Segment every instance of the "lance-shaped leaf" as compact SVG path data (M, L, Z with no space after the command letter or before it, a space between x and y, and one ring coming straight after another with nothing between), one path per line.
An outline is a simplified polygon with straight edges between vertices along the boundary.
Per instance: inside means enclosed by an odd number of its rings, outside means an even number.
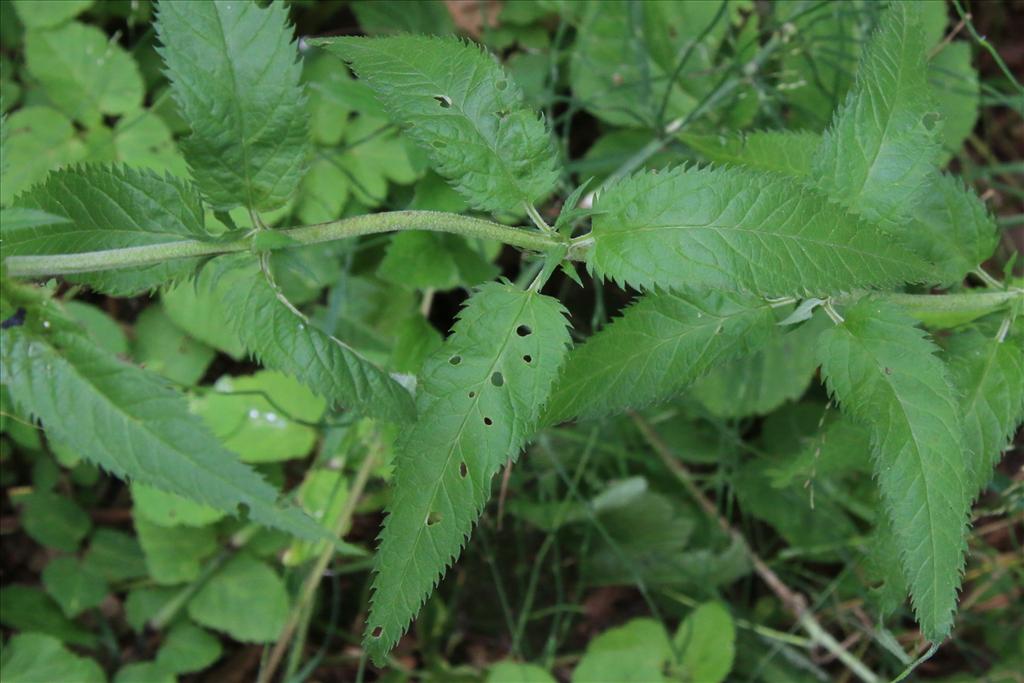
M449 565L457 558L489 496L491 479L509 459L515 458L534 430L570 343L562 308L556 300L504 284L486 284L470 298L445 345L426 360L416 402L420 418L400 439L396 460L394 491L378 549L373 598L364 641L375 661L380 661L398 640Z
M300 80L301 66L287 21L287 7L277 1L264 8L249 0L215 0L211 2L161 0L156 27L174 98L193 133L180 143L195 178L208 201L217 209L226 210L242 205L258 210L271 210L284 204L294 192L302 176L309 143L308 122Z
M480 47L457 39L405 35L381 38L327 38L310 41L350 62L358 75L372 88L393 119L406 128L406 134L429 153L434 168L460 191L475 208L487 211L521 213L526 204L531 204L549 194L557 180L556 157L550 135L538 114L525 106L521 91L495 60Z
M874 468L889 521L902 549L898 560L910 591L914 609L926 638L940 642L950 631L964 557L969 494L966 488L968 467L960 406L949 383L945 366L935 354L936 346L899 309L867 299L842 312L846 321L822 334L817 351L827 385L843 410L870 429Z
M937 130L939 125L929 91L925 40L915 3L895 2L881 18L879 30L871 37L860 66L854 86L825 136L812 173L819 187L836 200L874 222L895 226L906 216L927 185L927 180L942 152Z
M50 301L30 310L23 325L3 332L2 380L20 410L41 420L47 433L58 443L75 444L76 453L117 476L164 490L236 515L243 504L254 521L309 539L323 538L322 530L297 508L279 505L276 490L222 446L197 417L191 414L183 397L160 377L123 362L93 344Z
M578 416L595 417L617 413L629 408L638 408L669 399L717 363L756 347L772 338L775 321L771 307L758 297L709 291L691 290L684 293L657 292L643 295L617 319L572 351L553 394L544 422L551 424Z
M991 256L998 239L998 230L995 222L976 193L955 176L935 172L929 174L919 200L893 234L907 248L938 267L929 278L937 283L950 284L960 281L967 273ZM684 135L681 139L705 158L718 164L731 164L788 175L813 185L812 160L821 138L813 133L781 131L760 131L741 136L722 137L718 136Z
M657 286L678 289L690 286L749 291L776 296L799 294L821 295L860 287L887 286L923 278L927 270L922 260L897 246L877 228L834 204L823 195L792 178L740 168L677 168L666 172L641 172L610 188L596 199L589 264L599 275L645 289Z
M220 257L209 265L216 273L208 281L219 292L227 318L226 322L238 336L244 346L266 366L289 374L329 401L355 409L362 414L394 421L410 420L414 414L413 403L408 391L381 369L341 340L320 329L282 300L260 270L255 257L240 254Z
M960 395L960 404L969 456L967 472L967 494L973 498L984 488L1018 427L1024 419L1024 347L1020 335L1007 337L1003 342L972 329L951 336L948 342L948 354L953 382Z
M202 201L194 187L185 180L149 171L120 166L85 165L52 172L45 181L16 198L17 205L59 218L27 223L3 223L4 256L29 255L68 254L145 246L188 239L213 240L205 227ZM85 282L108 293L126 295L150 289L165 282L187 276L196 266L196 259L178 259L155 263L151 265L73 276L76 280Z

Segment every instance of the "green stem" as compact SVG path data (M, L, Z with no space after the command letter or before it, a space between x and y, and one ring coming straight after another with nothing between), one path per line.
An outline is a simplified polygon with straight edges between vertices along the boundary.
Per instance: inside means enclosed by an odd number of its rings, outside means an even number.
M304 246L365 235L404 230L419 230L454 233L470 237L491 239L522 248L542 252L567 242L558 235L507 226L481 219L455 214L431 211L397 211L357 216L321 224L278 230L281 234L291 239L293 246ZM68 254L11 256L4 260L10 276L35 277L121 269L164 262L173 259L208 256L226 253L247 251L252 247L249 238L228 242L213 242L186 240L134 247Z
M896 293L878 295L879 298L902 307L911 315L927 322L936 314L953 314L973 319L1002 308L1016 299L1024 298L1024 290L1015 288L1004 291L983 291L979 293L966 293L935 295L923 295Z

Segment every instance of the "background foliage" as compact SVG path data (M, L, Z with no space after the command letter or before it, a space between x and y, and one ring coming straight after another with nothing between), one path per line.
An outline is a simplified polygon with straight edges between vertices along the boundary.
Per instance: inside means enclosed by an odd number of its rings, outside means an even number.
M493 241L435 232L402 232L273 252L272 284L250 259L222 257L189 280L199 258L53 280L47 345L5 334L5 358L35 357L63 376L102 376L106 382L67 386L5 359L2 419L2 681L252 680L283 633L289 635L279 680L609 681L830 680L858 672L891 679L927 649L895 560L908 542L963 524L952 499L921 520L909 482L962 474L907 461L882 464L881 497L915 525L893 530L884 520L869 453L881 441L890 453L922 441L911 429L927 423L926 442L956 462L956 423L987 458L965 473L967 490L985 489L974 506L954 637L914 675L943 680L1016 680L1022 660L1021 451L1012 447L988 481L1024 378L1018 347L992 343L999 319L929 341L899 312L865 303L844 310L844 329L818 315L795 329L779 326L781 311L752 295L694 288L682 272L760 292L842 294L870 271L873 285L893 285L923 271L922 253L941 266L941 284L955 293L991 284L967 273L980 262L1006 280L1020 273L1022 92L1003 69L1021 70L1021 52L1005 49L1024 26L1019 3L920 4L920 24L895 21L876 31L883 4L872 2L417 2L163 3L118 1L0 2L0 96L5 114L0 202L43 213L5 214L3 255L87 249L113 216L86 208L121 195L148 199L114 247L142 246L187 238L215 241L229 230L316 223L383 210L483 211L520 225L528 202L558 228L577 223L575 187L608 187L636 170L717 162L716 168L633 176L603 192L593 207L594 273L556 270L539 298L522 294L546 264ZM382 668L371 665L360 643L370 605L371 553L388 502L408 511L388 518L395 527L458 521L449 541L457 547L482 509L473 537ZM700 252L733 253L722 234L629 233L630 228L709 215L757 217L762 196L787 202L793 239L840 203L848 212L807 250L815 269L763 272L749 264L792 257L787 236L708 268ZM434 491L393 492L404 439L495 455L492 461L451 460L444 483L470 484L437 509ZM449 415L465 412L469 385L499 428L442 433ZM957 392L865 370L916 364L942 377L945 356ZM920 242L864 257L876 226L912 224ZM420 379L416 407L429 428L400 436L393 424L415 409L405 390L377 367ZM544 334L512 336L496 357L475 355L474 340L500 334L526 314ZM569 335L554 296L564 304L577 341L604 329L569 359L548 407L533 399L554 382ZM504 114L483 130L431 117L438 106ZM947 568L909 567L924 582L959 570L956 533L935 554ZM493 84L444 101L416 87L441 70L445 93L470 80ZM150 459L154 479L123 482L125 443ZM433 49L458 44L453 35L472 38L497 56L504 70L475 47L448 64ZM512 468L503 466L537 427L577 416L599 418L542 430ZM424 536L412 556L443 566L451 557ZM799 602L838 641L831 647L792 612ZM351 37L320 48L296 36L393 36L386 44ZM679 203L704 186L722 189L721 205ZM953 616L917 611L925 631L942 632ZM79 162L114 162L113 173L59 171ZM923 159L933 119L942 118L940 149ZM665 351L673 324L686 327L688 345ZM646 374L623 378L620 365L647 356ZM881 118L910 133L893 140L872 125ZM256 87L215 90L233 72ZM216 450L189 426L196 415L215 438ZM453 393L445 367L457 356L461 380ZM247 522L225 513L224 499L248 508ZM634 302L630 287L672 287ZM898 419L905 404L927 407L928 415ZM339 400L370 408L364 417L337 407ZM151 372L110 361L95 345ZM397 57L420 54L412 76ZM796 195L771 172L800 180ZM230 50L202 39L216 28ZM11 300L41 295L10 285ZM789 592L766 588L764 568ZM916 597L957 587L920 585ZM990 210L1000 231L980 234ZM860 62L872 35L882 47ZM696 380L686 394L649 407Z

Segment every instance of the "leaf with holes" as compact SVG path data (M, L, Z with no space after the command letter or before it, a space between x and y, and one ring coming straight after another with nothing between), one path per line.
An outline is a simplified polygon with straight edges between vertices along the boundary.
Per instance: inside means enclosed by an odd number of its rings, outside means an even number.
M418 391L418 421L399 438L394 491L378 549L372 601L364 642L375 661L381 662L405 630L447 568L457 558L489 496L491 479L505 463L514 458L537 427L541 411L562 363L569 340L563 310L556 300L508 285L493 283L482 286L470 299L444 346L426 360Z
M394 120L406 128L406 134L429 153L435 169L458 189L475 208L488 211L518 213L553 190L557 177L555 150L543 120L524 105L522 93L494 59L479 47L457 39L406 35L380 38L326 38L309 41L350 62L357 74L369 84Z

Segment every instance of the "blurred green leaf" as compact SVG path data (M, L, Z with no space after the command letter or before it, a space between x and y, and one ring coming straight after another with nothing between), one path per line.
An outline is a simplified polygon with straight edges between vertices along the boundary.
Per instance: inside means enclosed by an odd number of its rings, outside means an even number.
M199 624L228 634L236 640L247 642L267 643L275 641L281 632L289 612L289 598L283 582L270 566L245 554L241 554L232 559L205 584L188 604L188 613Z
M99 606L107 595L108 585L102 577L92 572L78 560L72 557L65 556L52 559L42 572L42 581L47 591L57 602L69 618L74 618L86 610Z
M59 682L76 683L105 683L106 677L101 667L93 660L75 655L61 644L59 640L51 636L38 633L24 633L13 636L4 648L3 675L4 683L55 683Z

